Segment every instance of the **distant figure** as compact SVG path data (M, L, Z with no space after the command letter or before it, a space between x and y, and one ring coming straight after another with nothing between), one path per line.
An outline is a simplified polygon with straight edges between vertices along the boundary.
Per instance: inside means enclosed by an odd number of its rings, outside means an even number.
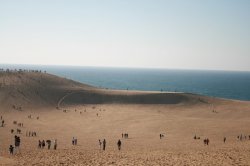
M10 144L9 151L11 155L13 155L14 147L11 145Z
M102 143L100 139L99 138L99 143L100 149L101 151L101 147Z
M194 138L196 141L197 138L195 134Z
M207 139L204 139L204 145L207 145Z
M120 138L117 143L118 149L119 150L121 150L121 143Z
M77 138L75 138L75 142L74 140L75 145L77 145Z
M209 139L207 137L207 145L209 145Z
M38 148L41 148L42 147L42 143L39 139Z
M103 143L103 149L105 152L106 146L106 140L104 138Z
M122 134L122 139L123 137L123 132Z
M46 147L45 146L45 141L43 139L42 144L42 148Z
M48 149L50 149L51 145L51 140L46 140L46 141L48 145Z
M54 140L54 150L58 149L57 148L57 140Z
M226 138L225 136L223 142L224 140L224 144L226 141Z
M75 138L73 136L72 141L72 145L76 144L75 143Z

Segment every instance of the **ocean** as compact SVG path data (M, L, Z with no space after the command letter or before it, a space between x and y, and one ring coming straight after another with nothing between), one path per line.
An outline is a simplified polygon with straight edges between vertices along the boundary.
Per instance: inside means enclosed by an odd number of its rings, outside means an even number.
M250 72L222 71L189 70L152 69L144 69L122 68L91 67L82 67L60 66L46 66L24 65L0 65L0 68L19 69L30 69L45 70L49 73L53 74L87 84L93 85L93 86L111 89L126 89L131 90L154 91L160 91L183 92L199 94L209 96L232 99L243 100L250 100Z

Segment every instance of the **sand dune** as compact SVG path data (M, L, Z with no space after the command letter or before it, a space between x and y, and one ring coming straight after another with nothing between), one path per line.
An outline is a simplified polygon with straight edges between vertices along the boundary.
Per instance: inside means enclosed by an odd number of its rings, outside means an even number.
M83 84L70 80L63 78L58 77L54 75L44 73L24 72L7 73L1 72L0 75L0 85L1 89L0 96L0 103L10 108L14 105L18 106L29 107L50 106L55 107L62 104L66 105L83 104L105 104L112 103L135 104L173 104L188 103L207 102L205 97L200 96L191 94L177 93L146 92L134 91L108 90L96 88L88 85Z
M193 94L128 91L108 90L100 89L48 74L40 73L0 73L0 80L1 84L0 99L1 104L0 113L5 121L5 126L0 128L0 165L100 165L196 165L250 165L250 141L248 137L250 133L250 102L237 101L213 98ZM38 149L38 140L58 139L58 150ZM12 156L8 152L8 146L13 143L14 134L21 136L21 143L20 152ZM107 147L106 151L99 150L98 139L107 139ZM37 131L37 137L26 137L26 131ZM78 138L78 146L71 145L72 136ZM122 150L118 151L116 143L119 138L122 142ZM207 147L202 143L205 138L210 138L210 143ZM129 133L129 139L122 138L121 133ZM13 121L24 123L23 127L16 126ZM22 107L22 111L13 109L13 105ZM247 137L239 141L236 136L242 135ZM160 133L165 134L163 139L158 138ZM21 134L16 133L17 128L22 130ZM193 140L194 134L201 139ZM227 137L227 142L223 143L223 137ZM33 118L28 118L29 114ZM16 130L11 133L11 129ZM59 105L60 109L55 108Z

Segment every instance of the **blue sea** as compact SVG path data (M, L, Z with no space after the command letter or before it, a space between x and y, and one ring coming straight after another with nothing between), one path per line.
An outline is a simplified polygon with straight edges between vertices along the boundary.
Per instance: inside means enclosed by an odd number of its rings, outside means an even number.
M45 70L49 73L74 80L83 83L92 85L99 87L113 89L127 89L131 90L154 91L164 91L185 92L217 97L242 100L250 100L250 72L222 71L189 70L152 69L143 69L121 68L90 67L80 67L58 66L45 66L23 65L0 65L0 68L8 68L13 69L15 68Z

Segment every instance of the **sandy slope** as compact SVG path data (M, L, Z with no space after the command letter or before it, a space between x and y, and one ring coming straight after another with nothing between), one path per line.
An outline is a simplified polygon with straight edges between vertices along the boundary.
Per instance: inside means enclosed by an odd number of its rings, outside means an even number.
M0 114L5 119L6 127L0 127L0 165L124 165L250 165L250 140L237 141L237 135L250 135L250 102L224 100L187 94L132 92L128 91L109 91L95 88L46 74L26 73L21 76L22 83L17 75L0 76L0 80L5 80L5 86L1 86L1 101ZM21 136L21 152L12 156L8 154L8 146L13 143L14 134L10 134L10 130L20 128L22 132ZM58 139L58 150L37 149L38 139ZM107 148L105 152L99 149L98 139L107 139ZM37 131L38 137L25 137L26 131ZM14 102L24 107L22 111L14 110L11 106ZM30 102L26 102L14 88L19 88ZM72 146L70 142L73 136L78 138L78 146ZM118 139L122 140L122 150L118 152L116 143ZM24 123L24 127L18 127L13 124L13 120ZM210 146L204 146L203 138L210 138ZM129 139L122 139L121 133L129 133ZM202 140L193 140L195 133ZM164 133L165 137L160 140L159 133ZM55 108L61 99L60 109ZM11 91L16 97L7 96ZM225 135L228 139L224 145L223 141ZM27 118L31 114L33 119ZM41 84L47 88L42 89ZM39 90L38 94L33 92ZM8 88L6 88L8 78ZM39 115L39 120L35 119ZM25 87L28 83L29 88Z

